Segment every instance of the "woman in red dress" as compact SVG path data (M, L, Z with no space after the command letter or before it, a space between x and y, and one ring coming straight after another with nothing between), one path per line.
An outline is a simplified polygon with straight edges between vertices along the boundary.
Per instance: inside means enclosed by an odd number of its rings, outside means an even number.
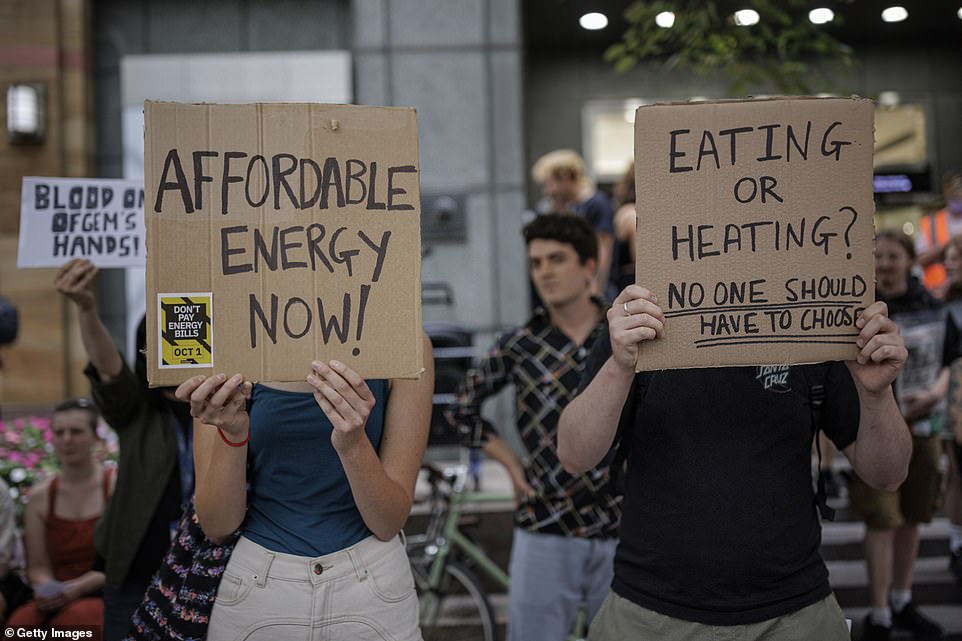
M8 622L9 627L38 627L89 626L96 638L100 638L103 622L103 605L100 592L104 584L104 572L95 569L96 551L93 538L94 528L112 491L113 475L99 460L96 452L99 439L96 432L98 414L92 403L84 398L65 402L56 407L51 422L54 450L62 468L58 474L32 490L25 514L25 532L28 576L34 591L34 599L14 611Z

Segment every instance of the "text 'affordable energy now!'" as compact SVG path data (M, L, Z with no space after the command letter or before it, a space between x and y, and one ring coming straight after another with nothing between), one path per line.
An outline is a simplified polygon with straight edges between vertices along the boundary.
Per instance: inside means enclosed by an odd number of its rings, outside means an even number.
M413 109L313 104L188 104L145 102L145 215L147 258L148 375L151 386L175 386L195 374L240 373L250 381L303 381L312 360L343 361L365 378L416 378L423 369L420 279L420 192L416 115Z

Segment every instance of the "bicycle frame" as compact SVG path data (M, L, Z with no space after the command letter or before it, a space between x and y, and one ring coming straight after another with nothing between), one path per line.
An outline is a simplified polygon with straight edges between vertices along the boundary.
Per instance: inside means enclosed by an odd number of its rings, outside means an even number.
M460 531L459 522L465 502L486 502L503 501L505 497L500 495L476 493L466 494L463 489L467 478L467 466L462 463L459 467L449 500L448 510L441 535L443 539L437 547L437 552L432 562L429 577L429 587L434 588L440 585L448 555L452 549L457 549L475 563L475 567L489 577L505 590L509 587L510 580L507 574L496 564L476 545Z
M511 497L500 494L466 492L465 487L468 477L466 450L462 448L461 459L456 468L450 492L446 497L447 511L443 518L443 525L440 530L428 531L428 539L425 543L434 549L427 553L432 557L429 566L427 591L421 597L422 612L433 612L438 605L446 567L452 551L456 550L474 563L473 569L483 573L505 591L509 588L510 578L483 550L466 536L460 529L460 520L465 504L503 501ZM583 641L587 628L587 613L583 602L579 607L566 641Z

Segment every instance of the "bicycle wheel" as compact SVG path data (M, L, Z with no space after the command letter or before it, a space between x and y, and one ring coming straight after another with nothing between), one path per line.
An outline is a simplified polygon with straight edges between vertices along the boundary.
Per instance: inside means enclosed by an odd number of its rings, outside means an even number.
M416 582L421 598L421 627L424 641L498 641L496 619L485 590L476 575L457 561L452 560L447 563L442 583L436 596L426 593L425 575L415 571Z

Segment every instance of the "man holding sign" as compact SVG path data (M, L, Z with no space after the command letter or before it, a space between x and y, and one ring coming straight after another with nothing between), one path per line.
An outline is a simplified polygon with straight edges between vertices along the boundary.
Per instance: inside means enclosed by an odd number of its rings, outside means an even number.
M586 366L581 393L565 410L559 423L559 458L570 473L587 469L605 457L614 442L627 465L623 519L611 593L592 626L590 639L710 639L738 628L739 639L849 639L844 617L831 593L827 570L818 553L820 530L812 485L810 451L815 431L822 429L844 453L862 478L876 487L894 489L905 478L911 445L890 386L908 354L884 304L865 300L858 283L871 280L871 254L832 219L810 215L803 185L828 192L845 144L857 149L871 139L871 110L855 103L855 116L864 126L849 126L846 100L818 106L812 101L714 104L637 113L636 123L639 232L651 246L639 244L637 274L652 286L629 285L616 297L608 315L608 331L596 344ZM816 270L852 264L846 280L824 272L831 285L821 292ZM763 247L795 254L795 264L784 270ZM706 300L692 294L691 284L725 282L723 288L705 286ZM859 174L871 187L871 160L866 164L857 155ZM674 202L651 195L659 191L677 194ZM862 193L842 188L838 196L856 198ZM650 147L651 140L664 142L664 155ZM663 169L668 176L662 182L651 178ZM756 175L753 197L747 175ZM732 280L736 267L746 275ZM737 204L725 209L726 196Z
M811 487L810 452L813 427L808 395L821 366L786 368L740 367L634 373L640 342L663 340L671 325L651 291L635 285L625 288L608 312L609 334L600 338L587 364L583 380L584 390L566 409L559 424L559 456L567 471L576 473L592 467L605 456L617 436L628 455L621 539L616 558L612 593L592 627L591 640L699 638L684 631L717 626L746 626L759 634L799 626L811 639L849 639L841 611L831 594L827 571L818 554L820 531ZM907 355L883 303L875 303L860 316L857 360L825 366L820 426L847 456L862 479L876 487L894 490L905 477L911 442L890 387ZM675 632L661 636L662 624Z

